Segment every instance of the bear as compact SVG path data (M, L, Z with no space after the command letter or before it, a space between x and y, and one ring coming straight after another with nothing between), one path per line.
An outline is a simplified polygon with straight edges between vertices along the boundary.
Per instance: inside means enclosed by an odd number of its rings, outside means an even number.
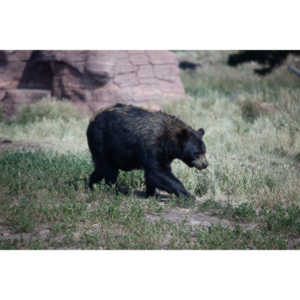
M208 167L208 163L206 159L206 146L202 139L205 133L204 129L195 130L176 117L161 111L151 111L131 105L127 105L118 103L118 104L103 109L97 112L94 117L90 120L87 131L87 139L95 169L90 176L89 183L89 188L93 191L93 185L100 182L104 178L107 185L115 184L118 176L119 170L129 171L135 169L140 169L144 170L144 174L146 187L146 197L154 196L156 188L185 198L196 199L185 188L181 182L174 176L171 170L171 163L174 159L178 159L184 162L187 166L196 168L202 170Z

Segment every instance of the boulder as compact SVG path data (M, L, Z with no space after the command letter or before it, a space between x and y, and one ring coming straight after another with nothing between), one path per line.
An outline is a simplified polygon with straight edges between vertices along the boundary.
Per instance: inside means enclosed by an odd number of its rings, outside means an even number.
M168 51L0 51L0 100L6 108L5 112L11 116L15 111L15 107L20 103L29 103L32 96L34 100L41 91L60 99L66 99L72 102L81 110L85 109L89 112L94 112L101 108L118 102L135 104L140 106L158 104L163 101L178 100L185 98L184 88L179 76L178 62L175 53ZM25 93L25 90L31 90L32 92Z

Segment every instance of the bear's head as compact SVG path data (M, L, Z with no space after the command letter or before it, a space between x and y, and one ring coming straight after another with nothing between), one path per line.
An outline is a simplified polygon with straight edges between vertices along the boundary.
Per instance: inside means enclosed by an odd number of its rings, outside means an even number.
M181 157L182 161L190 167L196 167L199 171L208 167L208 163L205 156L206 152L206 147L202 139L205 133L203 127L196 131L195 130L191 130L184 128L180 133L178 137L182 145L182 150Z

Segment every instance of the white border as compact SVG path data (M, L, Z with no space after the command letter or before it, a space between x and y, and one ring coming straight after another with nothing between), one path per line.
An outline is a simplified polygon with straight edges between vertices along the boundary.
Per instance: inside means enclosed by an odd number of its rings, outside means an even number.
M2 0L1 5L1 15L0 22L1 28L0 49L37 49L104 50L111 49L120 50L167 49L178 50L183 49L198 50L265 49L299 49L298 27L299 11L295 1L238 1L234 0L220 1L213 0L205 1L184 0L186 1L157 0L147 1L137 0L119 1L121 0L99 1L86 0L82 1L63 1L59 0L45 1L38 1L32 0L20 1L12 0L8 1Z
M41 49L100 50L107 49L124 50L129 49L220 50L243 49L299 49L299 9L294 6L294 1L217 1L213 0L204 2L187 0L183 1L156 0L148 1L114 1L64 1L60 0L44 1L1 1L0 38L0 49ZM299 251L129 251L0 251L0 278L2 299L103 299L123 298L128 299L192 299L196 298L209 299L289 299L298 294Z
M3 251L0 256L1 268L0 278L1 286L1 295L5 295L4 299L152 299L265 299L294 299L298 292L299 252L294 251L223 251Z

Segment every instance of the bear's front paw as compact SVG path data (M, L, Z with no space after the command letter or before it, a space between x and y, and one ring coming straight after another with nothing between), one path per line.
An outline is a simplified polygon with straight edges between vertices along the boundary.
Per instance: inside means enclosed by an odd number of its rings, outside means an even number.
M178 205L184 208L187 208L193 206L195 203L196 197L190 194L185 194L187 195L183 195L178 198Z

